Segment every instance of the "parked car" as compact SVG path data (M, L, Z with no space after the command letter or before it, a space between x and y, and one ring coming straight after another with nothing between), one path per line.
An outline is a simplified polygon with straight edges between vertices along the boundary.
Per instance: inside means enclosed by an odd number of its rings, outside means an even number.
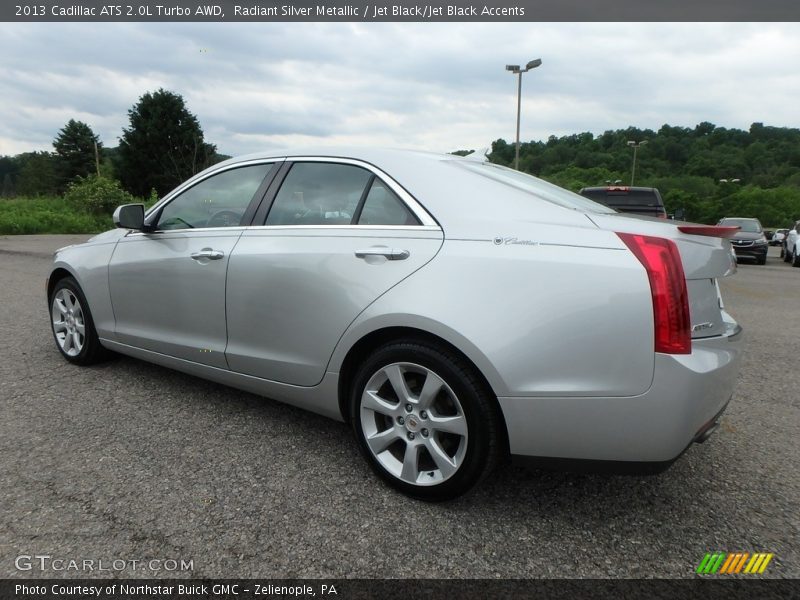
M741 328L723 308L716 280L736 272L728 239L734 229L635 219L533 177L498 165L451 156L399 151L326 149L250 156L228 160L197 174L147 211L139 203L119 207L113 216L118 228L57 251L46 287L55 344L66 360L79 366L95 363L112 350L299 406L351 424L362 453L378 475L402 492L428 501L452 498L476 486L506 455L573 461L650 471L663 470L692 443L707 440L731 398L739 367Z
M752 218L739 218L727 217L720 220L718 225L723 226L737 226L741 229L731 238L731 243L738 258L744 257L753 259L760 265L765 265L768 251L768 242L764 234L762 226L758 219Z
M797 242L800 237L800 221L796 221L792 229L788 230L784 242L783 250L781 255L785 262L791 262L793 266L800 267L800 243Z
M649 187L635 187L614 185L602 187L588 187L581 189L579 193L585 197L621 212L638 214L667 219L667 213L662 199L658 189Z
M777 229L769 241L769 245L774 246L782 246L789 229Z

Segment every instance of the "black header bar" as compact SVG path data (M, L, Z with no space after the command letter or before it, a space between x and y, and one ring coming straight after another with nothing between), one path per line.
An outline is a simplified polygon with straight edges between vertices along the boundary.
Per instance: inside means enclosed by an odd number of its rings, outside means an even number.
M195 0L131 1L120 3L98 0L13 0L0 3L0 22L236 22L376 22L380 21L407 22L655 22L663 21L708 22L800 21L800 3L796 0L620 0L300 0L221 0L206 2Z

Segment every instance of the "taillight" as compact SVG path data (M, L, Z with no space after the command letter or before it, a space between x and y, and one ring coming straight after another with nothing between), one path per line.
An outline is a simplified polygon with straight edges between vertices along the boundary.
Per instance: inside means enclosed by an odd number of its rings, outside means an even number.
M662 238L628 233L616 233L633 253L645 268L649 279L653 304L655 339L655 351L672 354L691 354L690 321L688 299L685 277L679 252L676 245L670 240Z

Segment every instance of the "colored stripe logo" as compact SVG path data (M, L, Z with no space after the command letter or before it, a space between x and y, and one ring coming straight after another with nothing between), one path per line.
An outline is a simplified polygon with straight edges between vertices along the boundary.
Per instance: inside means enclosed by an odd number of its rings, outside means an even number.
M719 552L706 553L696 570L697 574L763 574L775 553L755 553L751 554L746 552L731 553Z

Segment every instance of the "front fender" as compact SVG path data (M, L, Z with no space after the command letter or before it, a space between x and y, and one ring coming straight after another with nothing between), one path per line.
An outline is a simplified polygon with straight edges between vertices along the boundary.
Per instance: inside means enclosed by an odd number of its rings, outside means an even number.
M114 339L115 322L109 289L108 266L116 245L116 239L110 242L90 243L69 246L56 251L50 277L58 270L63 270L67 272L77 281L87 300L96 330L101 338Z

